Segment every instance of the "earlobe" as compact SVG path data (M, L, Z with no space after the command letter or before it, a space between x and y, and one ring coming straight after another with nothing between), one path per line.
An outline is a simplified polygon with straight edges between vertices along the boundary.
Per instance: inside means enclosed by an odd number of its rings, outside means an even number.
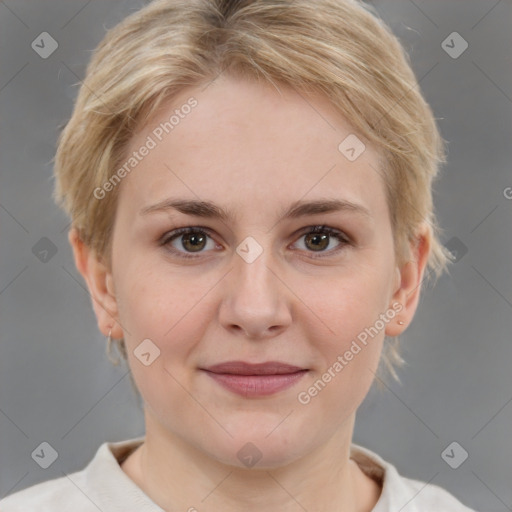
M423 277L430 253L431 243L431 229L428 224L424 224L420 230L415 243L411 245L411 251L412 259L408 261L398 270L399 284L395 289L391 303L399 303L402 307L400 312L396 316L393 322L389 323L386 328L386 335L392 337L398 336L405 330L412 320L418 305Z
M118 321L118 313L117 302L113 290L114 290L112 276L110 271L98 258L95 252L82 241L76 228L72 228L68 234L68 239L73 250L75 265L87 284L92 303L93 309L95 313L100 331L106 336L112 328L112 337L117 338L123 338L123 333Z

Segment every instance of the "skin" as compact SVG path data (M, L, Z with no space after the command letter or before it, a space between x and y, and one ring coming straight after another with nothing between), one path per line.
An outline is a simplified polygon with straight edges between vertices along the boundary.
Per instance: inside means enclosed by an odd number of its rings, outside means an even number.
M280 85L280 92L270 85L222 76L206 87L187 88L162 108L133 137L128 153L140 147L152 130L194 95L199 105L122 180L113 233L112 267L108 269L71 229L69 234L76 263L89 288L100 331L126 341L130 367L145 404L146 442L123 462L122 469L152 500L165 510L246 511L369 511L376 505L381 489L349 457L356 411L370 388L380 357L385 335L398 336L409 324L417 307L420 285L430 249L431 234L427 225L421 227L411 260L399 268L396 264L389 213L376 152L368 143L365 152L352 163L337 148L353 130L322 95L304 95ZM276 360L309 369L298 385L263 398L245 398L224 389L198 368L230 360L261 362ZM404 307L306 406L297 400L298 392L306 390L347 350L356 336L395 304ZM233 220L200 218L171 210L142 215L139 210L168 198L208 200L235 213ZM350 210L279 221L279 214L295 200L338 198L366 207L368 216ZM163 235L183 226L203 226L212 230L197 254L181 235L165 247L157 244ZM343 244L331 236L321 252L308 240L306 228L322 223L350 235L351 243ZM136 358L133 351L147 337L160 349L160 356L147 367ZM255 239L264 252L249 264L235 250L248 235ZM246 468L236 454L248 441L256 445L263 456L254 467ZM198 259L184 259L178 255L189 252Z

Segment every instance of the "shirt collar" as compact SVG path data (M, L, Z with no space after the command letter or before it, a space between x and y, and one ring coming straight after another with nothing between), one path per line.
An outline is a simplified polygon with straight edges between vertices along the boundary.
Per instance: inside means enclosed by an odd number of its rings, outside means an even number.
M122 470L120 464L126 457L144 442L144 436L117 442L105 442L99 448L94 458L84 470L88 486L95 494L91 497L100 509L123 512L127 510L137 510L141 512L165 512L154 503ZM351 443L350 456L359 466L365 474L381 483L382 489L379 499L372 512L386 512L390 510L398 510L405 505L402 498L410 492L406 489L402 479L394 466L388 463L375 453L365 448ZM418 512L413 501L414 496L411 496L407 512Z

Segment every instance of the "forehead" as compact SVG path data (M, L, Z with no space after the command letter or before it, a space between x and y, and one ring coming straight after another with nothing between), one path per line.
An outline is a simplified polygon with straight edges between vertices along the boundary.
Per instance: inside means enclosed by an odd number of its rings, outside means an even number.
M279 90L269 84L227 77L221 77L209 84L184 90L163 106L133 137L127 153L128 158L144 146L152 147L123 181L120 204L137 211L172 196L208 200L245 215L253 215L255 211L282 210L282 204L319 197L339 197L355 203L362 203L375 215L386 208L383 185L376 151L356 136L349 122L337 113L327 97L301 93L279 84Z

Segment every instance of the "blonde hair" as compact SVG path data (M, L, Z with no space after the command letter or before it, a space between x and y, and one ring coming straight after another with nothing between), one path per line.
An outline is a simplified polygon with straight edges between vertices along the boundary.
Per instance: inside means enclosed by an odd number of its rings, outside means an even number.
M127 147L136 128L144 124L162 103L187 87L207 83L222 73L289 86L299 91L321 93L329 98L334 108L351 123L357 134L377 148L382 160L378 171L384 179L394 238L397 264L404 263L410 256L410 243L415 241L420 224L427 221L432 231L432 244L427 266L428 274L440 275L447 263L447 253L441 244L432 202L432 185L444 156L444 146L431 110L423 98L407 57L398 40L370 7L354 0L231 0L156 0L128 17L108 32L93 54L71 118L61 134L55 160L55 199L70 216L83 241L110 265L111 235L120 186L114 188L100 200L93 193L113 176L124 160ZM398 353L397 338L386 344L383 355L384 364L396 376L392 366L404 363ZM125 346L120 344L121 355L126 358Z

